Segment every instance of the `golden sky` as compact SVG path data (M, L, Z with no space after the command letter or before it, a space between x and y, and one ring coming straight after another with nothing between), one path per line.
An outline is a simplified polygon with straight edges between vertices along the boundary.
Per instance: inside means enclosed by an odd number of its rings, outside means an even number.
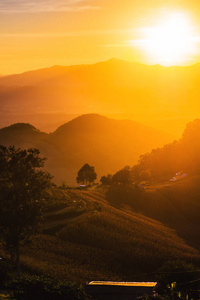
M193 64L200 61L200 0L175 0L171 1L157 0L58 0L0 0L0 74L20 73L27 70L48 67L55 65L87 64L106 60L112 57L143 63L152 64L159 63L165 65L177 64L184 65ZM174 44L179 40L179 44L174 48L167 45ZM180 41L177 37L181 36Z

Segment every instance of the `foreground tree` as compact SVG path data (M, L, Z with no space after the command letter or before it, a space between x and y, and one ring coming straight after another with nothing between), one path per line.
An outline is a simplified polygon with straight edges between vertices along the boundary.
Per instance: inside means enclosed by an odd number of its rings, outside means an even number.
M97 175L94 170L94 167L89 165L89 164L86 163L78 172L78 175L76 179L77 183L81 183L87 185L89 183L95 182L94 181L97 177Z
M14 147L8 147L0 146L0 225L0 237L3 242L3 244L13 260L15 261L18 272L20 275L20 247L22 242L27 240L30 236L38 231L39 225L42 217L41 206L41 202L43 198L43 193L46 188L50 186L51 182L51 177L49 173L41 171L40 168L44 166L44 158L40 158L39 154L39 150L35 149L21 150Z

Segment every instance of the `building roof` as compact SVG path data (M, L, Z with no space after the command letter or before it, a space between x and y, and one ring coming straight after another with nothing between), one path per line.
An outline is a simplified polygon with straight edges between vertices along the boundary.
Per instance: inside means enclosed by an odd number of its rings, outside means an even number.
M141 287L150 287L154 288L157 283L158 282L122 282L106 281L92 281L88 283L90 284L88 285L101 285L118 286L124 286Z

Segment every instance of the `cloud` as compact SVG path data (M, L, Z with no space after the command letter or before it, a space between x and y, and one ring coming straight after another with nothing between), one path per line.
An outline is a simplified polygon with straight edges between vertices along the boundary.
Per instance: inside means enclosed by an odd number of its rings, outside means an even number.
M101 8L99 6L87 5L85 4L86 0L31 0L1 0L0 3L0 13L24 13L31 12L29 13L46 12L61 12L76 11L93 10L97 10Z

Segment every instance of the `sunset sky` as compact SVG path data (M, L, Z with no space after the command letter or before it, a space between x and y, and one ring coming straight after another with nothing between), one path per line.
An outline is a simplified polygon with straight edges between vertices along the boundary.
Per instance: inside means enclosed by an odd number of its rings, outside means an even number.
M20 73L27 70L48 67L55 65L88 64L106 60L113 57L141 63L169 65L190 65L200 61L200 0L172 0L174 1L154 0L71 0L0 0L0 74Z

